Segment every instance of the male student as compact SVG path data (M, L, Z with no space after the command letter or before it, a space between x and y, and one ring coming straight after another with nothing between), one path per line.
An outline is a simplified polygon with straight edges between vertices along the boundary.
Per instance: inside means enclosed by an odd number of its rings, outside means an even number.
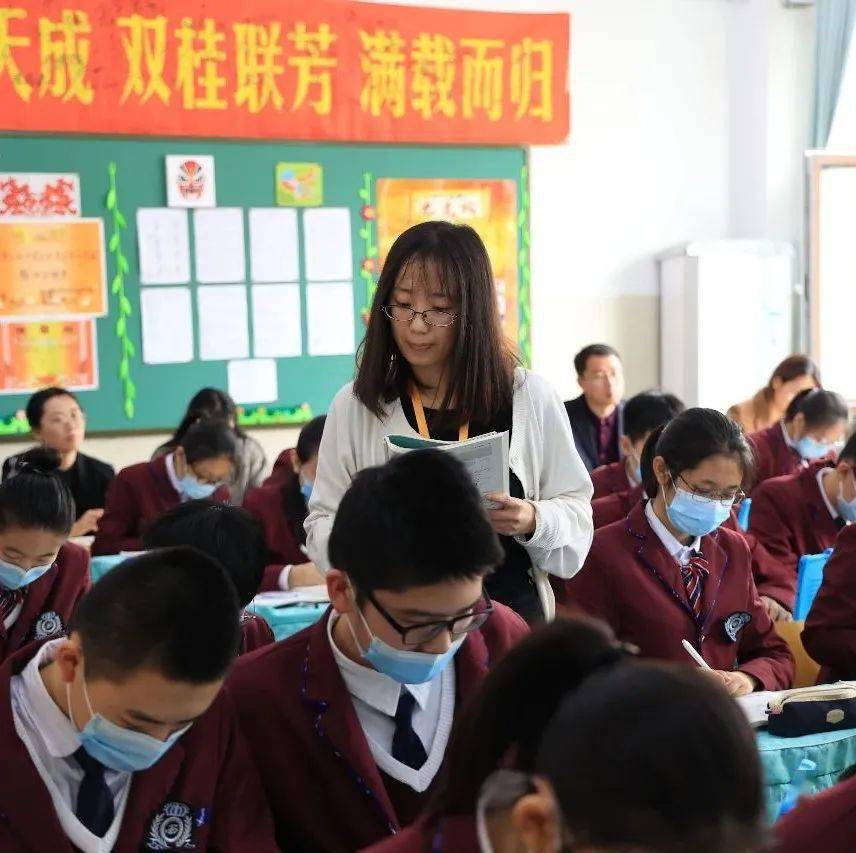
M767 559L755 555L753 568L758 591L771 617L777 620L790 620L795 601L798 561L802 555L817 554L834 545L840 530L848 523L856 519L856 479L853 474L856 463L856 432L847 442L836 463L825 461L814 462L796 474L769 479L754 490L749 532L766 549Z
M616 350L606 344L593 344L582 349L574 358L577 381L583 392L579 397L564 403L571 425L576 447L588 471L619 460L619 439L623 432L622 424L624 383L623 366Z
M180 850L267 853L277 850L262 789L239 732L231 700L219 689L236 653L240 637L236 591L221 566L193 548L172 548L126 561L93 586L78 606L68 637L30 645L9 658L0 670L0 742L3 756L0 777L0 847L4 853L133 853L144 850Z
M365 469L356 476L338 509L328 546L332 568L325 578L333 607L317 625L241 660L228 685L273 810L277 840L283 850L354 851L383 839L414 820L428 800L442 762L455 714L474 692L489 666L528 631L522 619L503 605L491 602L482 588L485 574L504 557L470 476L456 460L435 450L405 454L382 467Z

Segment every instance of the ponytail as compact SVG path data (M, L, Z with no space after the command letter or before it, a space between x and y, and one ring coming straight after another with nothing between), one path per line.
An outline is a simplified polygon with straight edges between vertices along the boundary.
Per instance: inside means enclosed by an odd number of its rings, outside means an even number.
M0 484L0 533L13 525L28 529L44 529L67 537L76 519L76 510L74 500L69 489L57 474L60 463L59 453L48 448L34 448L18 458L12 476Z

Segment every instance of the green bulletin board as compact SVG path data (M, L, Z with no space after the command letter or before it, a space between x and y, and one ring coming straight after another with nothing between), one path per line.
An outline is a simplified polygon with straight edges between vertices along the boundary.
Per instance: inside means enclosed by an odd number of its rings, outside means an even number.
M78 173L80 179L83 217L103 217L107 247L107 280L111 285L109 316L97 320L99 389L80 392L92 433L166 429L176 425L190 397L202 386L228 387L226 361L199 361L199 340L195 342L195 358L191 363L153 365L142 363L139 267L136 224L137 208L166 206L165 156L169 154L211 155L215 158L217 207L243 207L246 249L248 256L247 212L250 207L276 207L275 164L282 162L320 163L323 168L323 207L348 207L351 212L356 341L361 341L364 328L362 314L376 279L377 229L371 211L375 201L375 185L378 178L512 179L518 183L518 258L520 347L525 361L529 354L528 186L525 150L518 148L392 147L181 140L0 136L0 172ZM337 390L353 377L354 356L307 356L306 300L303 292L303 356L277 359L278 401L244 408L242 424L253 425L298 423L325 411ZM0 396L0 435L18 434L26 429L14 414L26 405L26 395ZM301 281L305 280L301 253ZM191 277L191 292L198 286Z

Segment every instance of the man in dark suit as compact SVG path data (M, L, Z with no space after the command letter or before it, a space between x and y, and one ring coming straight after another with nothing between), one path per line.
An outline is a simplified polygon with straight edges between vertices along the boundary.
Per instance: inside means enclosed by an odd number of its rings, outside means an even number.
M616 350L606 344L593 344L582 349L574 358L577 380L583 392L580 396L565 403L576 446L584 463L589 470L620 460L619 439L622 434L624 379L622 362Z

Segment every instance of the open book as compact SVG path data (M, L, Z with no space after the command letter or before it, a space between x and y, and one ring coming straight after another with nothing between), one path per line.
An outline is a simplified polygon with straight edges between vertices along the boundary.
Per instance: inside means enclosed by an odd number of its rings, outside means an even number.
M492 432L465 441L455 442L447 442L413 436L392 435L385 438L386 455L388 460L395 456L415 450L433 449L450 453L466 467L472 477L479 492L483 495L493 492L509 494L509 437L507 432L500 433Z

